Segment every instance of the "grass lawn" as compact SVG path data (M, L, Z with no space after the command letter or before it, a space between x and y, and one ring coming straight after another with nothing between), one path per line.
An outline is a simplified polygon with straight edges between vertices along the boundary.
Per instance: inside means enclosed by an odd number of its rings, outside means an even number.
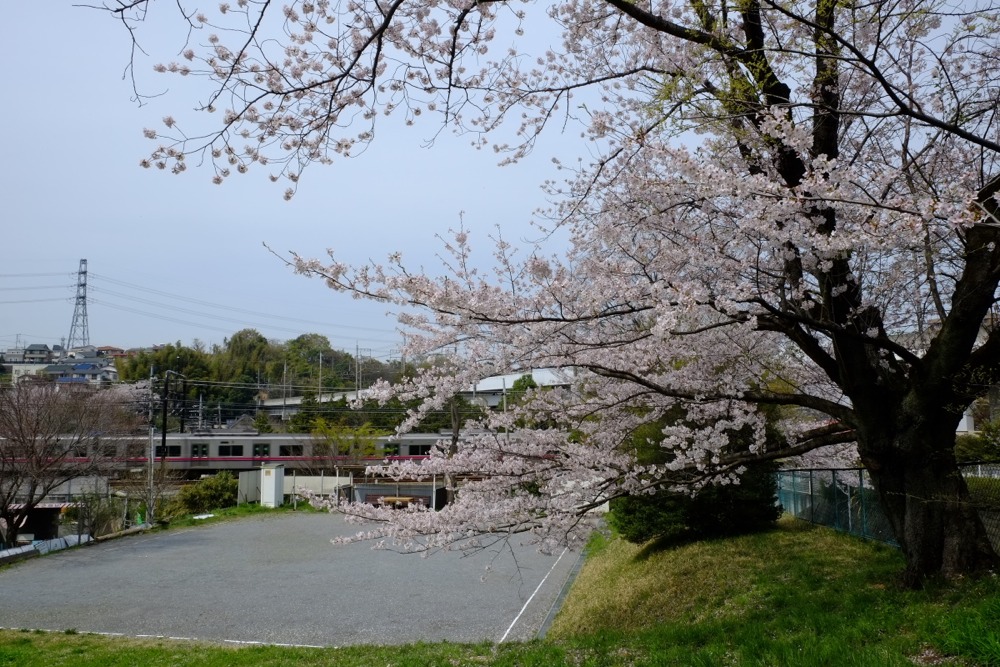
M931 585L925 591L905 591L894 584L903 562L896 550L786 518L775 530L759 535L678 545L632 545L622 541L596 537L587 561L546 638L523 644L490 645L424 644L406 646L303 649L280 647L235 647L76 634L0 630L0 666L249 665L257 666L480 665L541 666L560 665L757 665L771 667L833 665L965 665L1000 666L1000 579Z

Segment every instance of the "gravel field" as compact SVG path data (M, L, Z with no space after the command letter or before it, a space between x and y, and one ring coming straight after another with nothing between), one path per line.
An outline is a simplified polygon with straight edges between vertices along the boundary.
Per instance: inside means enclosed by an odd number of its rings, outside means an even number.
M327 646L449 640L457 642L526 640L536 636L576 563L578 553L544 556L515 537L511 544L469 556L442 552L429 557L372 550L369 544L332 546L330 538L358 531L339 516L319 513L281 513L133 536L52 554L0 569L0 627L160 636L215 641Z

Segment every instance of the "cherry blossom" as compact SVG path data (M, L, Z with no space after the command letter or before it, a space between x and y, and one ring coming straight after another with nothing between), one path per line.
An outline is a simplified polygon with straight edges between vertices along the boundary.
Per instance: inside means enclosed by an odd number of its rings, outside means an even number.
M751 0L744 2L561 0L541 12L533 3L456 0L346 0L342 2L291 2L280 9L244 2L195 18L185 63L163 63L158 73L208 78L216 88L201 110L219 110L217 130L192 138L170 123L147 162L163 168L195 152L211 159L216 182L266 163L292 198L304 168L355 154L374 138L384 116L441 124L498 153L501 164L522 159L552 125L578 129L596 157L592 164L560 165L568 180L546 184L556 204L541 231L569 238L566 255L547 256L543 248L517 248L496 234L490 272L472 251L473 234L461 228L443 241L441 270L412 270L396 252L383 264L346 266L336 259L292 258L296 271L323 279L332 289L402 306L408 358L444 358L398 386L377 386L378 396L420 399L403 430L485 376L548 367L566 374L563 385L463 425L462 436L444 439L427 462L387 464L382 473L403 477L443 475L455 486L455 501L439 512L349 506L342 509L380 524L363 535L415 549L482 545L482 536L528 535L544 547L582 542L594 507L620 495L728 481L750 460L791 457L851 442L870 473L907 560L907 577L957 576L993 568L998 563L954 461L954 431L964 407L986 392L1000 366L1000 336L992 326L1000 266L997 244L999 173L996 106L1000 10L991 0L869 2ZM630 449L637 427L660 421L667 464L639 466ZM760 405L783 409L787 441L778 447L766 441ZM137 1L112 11L137 32L147 3ZM543 23L561 32L548 48L529 48L534 29ZM736 430L756 434L749 451L734 451L729 438Z

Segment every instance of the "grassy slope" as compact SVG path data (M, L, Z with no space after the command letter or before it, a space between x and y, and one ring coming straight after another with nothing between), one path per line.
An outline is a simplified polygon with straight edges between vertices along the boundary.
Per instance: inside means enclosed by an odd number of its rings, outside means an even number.
M549 635L555 639L585 638L592 649L622 645L661 664L708 665L908 665L950 656L953 664L1000 665L1000 581L993 579L954 586L932 586L924 591L907 591L895 586L895 577L904 564L894 549L786 518L774 532L660 549L648 545L644 548L615 540L598 547L599 553L589 560Z
M0 631L0 665L92 666L141 665L523 665L764 665L771 666L952 664L1000 666L1000 582L995 579L938 587L919 592L899 590L893 582L903 563L894 550L789 520L767 534L663 548L642 548L616 540L597 545L545 641L500 646L439 644L398 647L357 647L338 649L301 649L270 647L235 648L162 641L9 631Z

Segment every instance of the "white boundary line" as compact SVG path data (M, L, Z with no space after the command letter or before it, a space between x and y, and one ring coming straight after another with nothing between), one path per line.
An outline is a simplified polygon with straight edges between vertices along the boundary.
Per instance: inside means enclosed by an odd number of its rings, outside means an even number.
M264 642L248 640L239 640L223 639L222 643L251 646L270 646L294 648L336 649L339 646L329 646L311 645L287 643Z
M550 569L542 579L534 591L525 603L506 631L497 643L499 644L503 643L540 589L559 562L568 550L568 548L565 548Z
M219 640L209 639L201 639L194 637L185 637L145 634L127 635L123 633L95 631L75 630L74 634L83 635L93 635L111 637L120 637L142 639L154 639L204 643L209 644L231 644L253 646L271 646L295 648L336 649L341 647L302 644L223 639ZM23 632L41 632L53 634L65 634L66 630L61 630L18 628L0 626L0 630Z

